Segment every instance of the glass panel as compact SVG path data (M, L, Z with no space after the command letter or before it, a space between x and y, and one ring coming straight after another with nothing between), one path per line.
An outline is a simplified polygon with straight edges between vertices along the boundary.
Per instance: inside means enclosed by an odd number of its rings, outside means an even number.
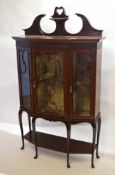
M20 54L20 63L21 79L21 85L22 93L23 99L22 97L23 104L25 107L30 108L30 90L29 75L29 61L28 50L23 50L25 51L21 51Z
M38 112L51 112L63 115L64 111L64 101L63 82L63 56L62 52L57 52L53 53L49 51L50 52L41 52L37 53L36 58L36 62L37 80L38 86L37 90L38 104Z
M85 54L79 54L75 52L74 54L73 61L73 93L73 112L75 117L75 115L82 116L89 116L90 114L90 95L91 77L91 60L90 56L89 56Z

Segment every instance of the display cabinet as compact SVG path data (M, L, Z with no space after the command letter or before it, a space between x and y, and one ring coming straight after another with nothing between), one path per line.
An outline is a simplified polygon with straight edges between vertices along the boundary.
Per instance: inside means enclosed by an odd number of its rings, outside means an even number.
M91 154L91 164L94 168L94 155L95 149L97 158L99 158L98 153L99 138L101 121L100 112L100 94L101 60L102 36L102 30L97 30L92 27L86 17L81 14L75 14L82 19L82 28L80 32L73 34L68 33L65 28L65 22L69 19L63 7L56 7L53 16L50 18L57 24L53 33L45 33L39 24L45 15L43 14L36 17L31 27L25 30L25 36L13 37L16 41L17 53L17 58L19 85L20 102L19 117L19 121L22 139L22 150L24 147L24 139L25 139L31 142L35 145L35 159L38 155L37 147L42 147L67 153L67 167L70 167L69 160L69 153ZM67 129L67 138L47 134L36 131L36 120L39 118L45 119L51 121L60 121L64 123ZM91 143L84 141L70 139L71 125L85 122L91 124L92 128L92 141ZM22 114L24 111L28 114L29 132L25 136L23 131Z

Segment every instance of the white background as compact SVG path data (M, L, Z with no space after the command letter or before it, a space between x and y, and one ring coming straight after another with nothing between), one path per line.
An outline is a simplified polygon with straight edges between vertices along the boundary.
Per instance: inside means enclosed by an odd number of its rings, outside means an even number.
M103 42L102 68L101 89L101 108L102 122L101 139L101 143L100 148L102 152L108 152L115 155L115 141L114 137L115 129L115 11L114 0L94 0L96 1L88 0L87 1L81 0L20 0L0 0L0 121L3 122L18 123L18 119L17 114L19 105L18 90L17 69L16 60L16 56L15 41L10 37L17 35L23 35L24 33L22 29L28 28L32 23L35 17L40 14L48 14L47 18L42 22L42 27L44 27L44 30L49 32L49 25L52 25L51 31L53 29L54 25L50 22L47 23L48 17L53 14L54 7L59 6L63 6L66 10L67 15L71 15L70 16L75 19L67 23L67 29L72 32L79 31L81 22L80 19L74 16L75 13L79 13L83 14L88 17L93 27L95 28L104 30L103 34L106 38ZM73 137L79 137L89 138L90 133L91 129L89 126L82 125L80 126L73 126L72 133ZM53 123L40 120L39 126L44 128L44 132L47 127L49 132L53 133L53 129L59 133L57 134L63 135L63 125L58 123ZM78 23L78 28L75 22L76 20Z

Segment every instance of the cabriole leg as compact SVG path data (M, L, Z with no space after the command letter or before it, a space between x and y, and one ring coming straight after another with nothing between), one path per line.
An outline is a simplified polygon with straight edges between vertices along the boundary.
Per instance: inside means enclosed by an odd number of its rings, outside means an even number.
M67 132L67 168L70 168L69 158L70 144L70 137L71 129L71 125L67 123L64 124L66 124Z
M31 117L28 113L28 118L29 130L29 139L31 142Z
M99 155L98 151L99 145L99 139L100 135L101 123L101 117L99 117L98 120L98 125L97 138L96 151L96 157L99 158L100 158Z
M35 123L36 125L36 119L38 118L33 117L32 120L33 133L34 137L35 149L35 154L34 158L35 160L38 156L37 145L37 141L36 128Z
M92 124L93 131L93 135L92 148L92 154L91 167L94 168L95 168L94 163L94 155L95 147L96 133L96 123Z
M22 118L22 114L23 112L20 108L18 114L19 119L19 123L21 132L22 144L21 150L22 149L24 149L24 136L23 129Z

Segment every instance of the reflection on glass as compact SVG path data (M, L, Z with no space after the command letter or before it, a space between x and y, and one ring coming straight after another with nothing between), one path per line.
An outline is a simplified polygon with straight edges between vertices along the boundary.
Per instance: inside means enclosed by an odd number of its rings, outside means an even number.
M38 89L37 87L38 105L38 112L51 112L63 115L64 111L64 102L63 83L63 56L61 52L52 53L48 52L38 52L36 56L36 63L37 77Z
M90 56L83 54L82 55L75 52L74 54L73 69L73 76L74 80L73 89L73 111L74 115L83 116L89 116L90 114L90 87L91 81L90 83L91 75L91 60Z
M28 50L23 50L25 51L20 51L20 62L21 78L21 84L22 88L21 86L22 92L22 97L23 95L22 101L23 99L23 104L25 107L30 108L30 90L29 75L29 63Z

